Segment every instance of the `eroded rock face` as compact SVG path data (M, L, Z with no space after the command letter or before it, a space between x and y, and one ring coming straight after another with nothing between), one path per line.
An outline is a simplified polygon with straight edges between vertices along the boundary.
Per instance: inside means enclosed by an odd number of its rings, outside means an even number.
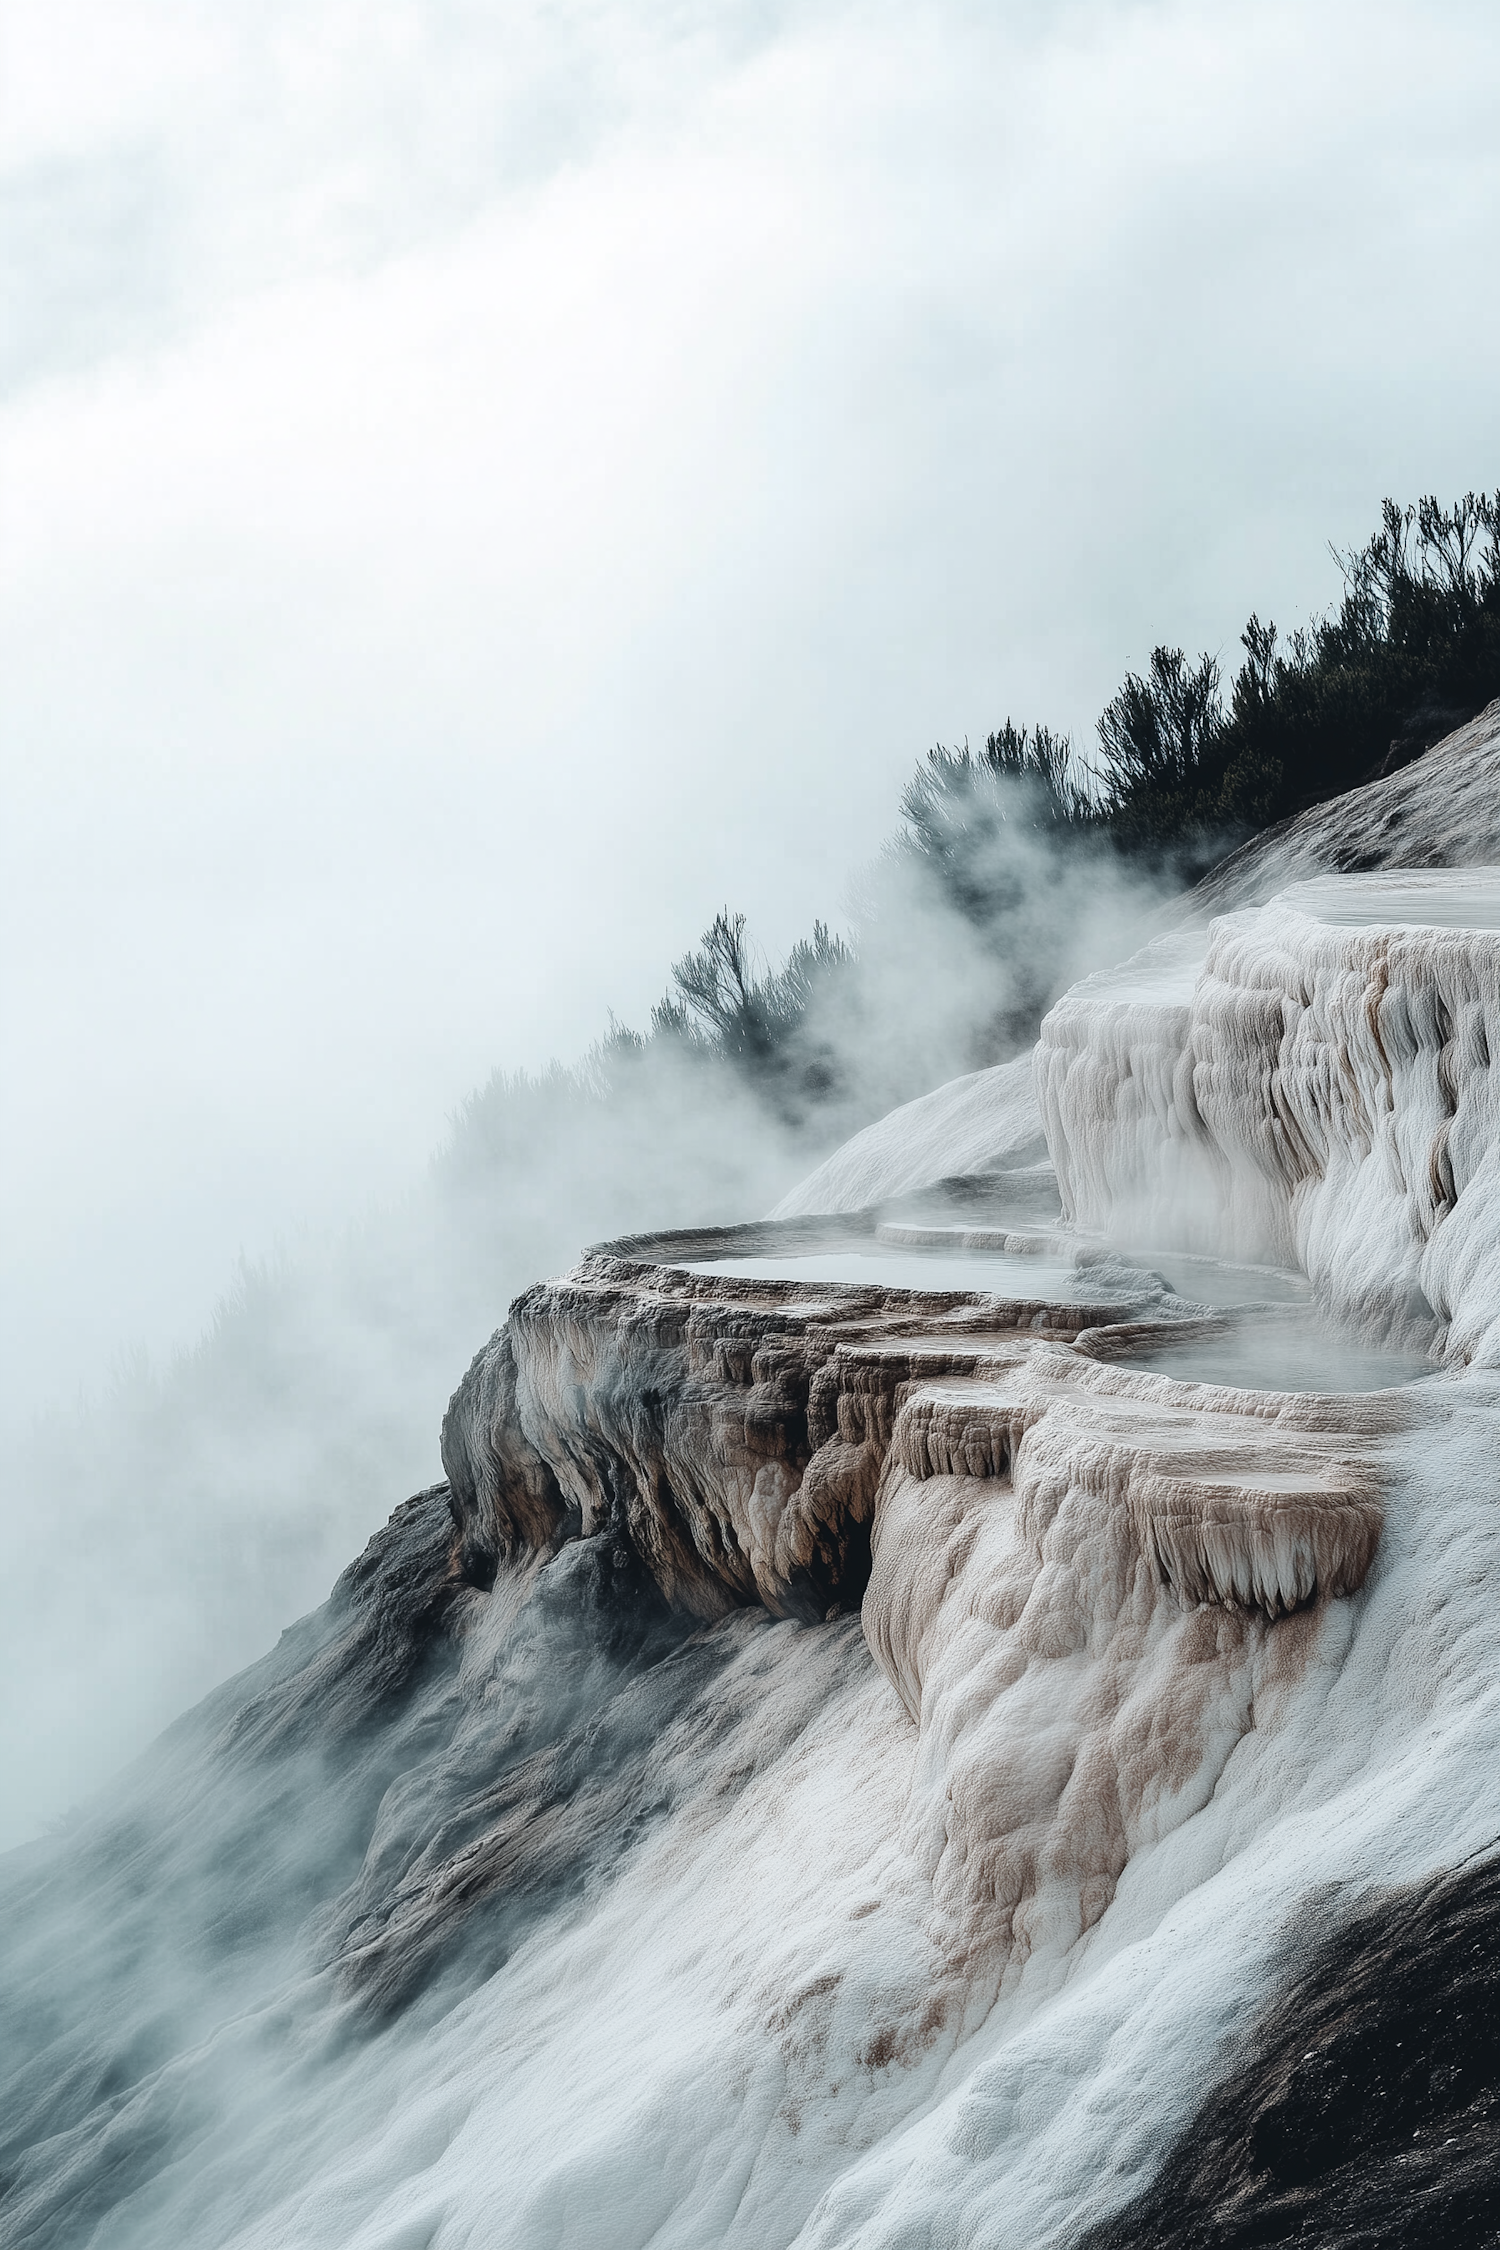
M1216 1808L1252 1802L1284 1761L1289 1789L1347 1657L1418 1423L1437 1414L1431 1390L1315 1396L1173 1380L1132 1363L1153 1340L1232 1329L1231 1316L1188 1305L1139 1263L1087 1298L1040 1286L1033 1297L781 1281L705 1269L704 1260L780 1239L765 1228L734 1237L617 1246L524 1297L454 1399L444 1440L465 1556L515 1573L581 1542L620 1540L669 1616L722 1625L764 1611L813 1626L860 1605L863 1639L911 1726L910 1766L892 1792L892 1832L926 1961L921 1992L880 2000L878 2027L840 2068L921 2070L962 2041L1000 2003L1045 1991L1070 1974L1141 1885L1184 1882ZM1309 1262L1309 1213L1361 1194L1338 1170L1373 1163L1408 1196L1428 1111L1455 1074L1448 987L1479 1001L1487 934L1360 926L1311 899L1164 941L1122 976L1079 988L1050 1023L1055 1076L1041 1081L1059 1171L1076 1217L1202 1252L1233 1244L1250 1259ZM441 1871L419 1866L386 1923L349 1953L380 1982L481 1874L459 1855ZM843 1967L815 1974L766 2016L812 2099L838 2043ZM910 1256L953 1249L1024 1263L1035 1243L1000 1224L882 1228ZM868 1212L830 1226L842 1245L875 1228ZM483 1854L514 1849L503 1822Z
M400 1510L321 1612L176 1732L123 1801L5 1870L0 2022L17 2052L0 2137L0 2223L31 2250L155 2250L161 2242L311 2250L482 2238L535 2246L982 2244L1271 2239L1280 2213L1321 2224L1308 2179L1331 2179L1347 2242L1404 2242L1403 2182L1419 2177L1423 2211L1478 2225L1499 2077L1493 2042L1419 2010L1397 1956L1408 1925L1437 1976L1487 2006L1491 1977L1462 1982L1496 1915L1490 1874L1432 1913L1430 1871L1491 1857L1500 1825L1499 1380L1480 1367L1394 1391L1318 1396L1168 1379L1138 1359L1302 1308L1196 1310L1141 1264L1067 1262L1000 1224L889 1227L871 1250L994 1257L1030 1294L755 1278L739 1252L859 1241L873 1217L614 1247L524 1296L456 1393L444 1437L450 1481ZM1460 1275L1471 1230L1484 1265L1483 947L1337 923L1326 907L1217 937L1211 1006L1196 963L1162 952L1110 1002L1084 992L1065 1099L1089 1117L1072 1189L1157 1208L1162 1118L1202 1157L1201 1189L1251 1230L1361 1204L1372 1164ZM1425 2147L1420 2173L1376 2137L1451 2130L1464 2146L1458 2193ZM1383 2206L1329 2144L1348 2126L1390 2194ZM1432 1108L1448 1085L1453 1196L1432 1166ZM1392 1990L1432 2069L1396 2063ZM1334 2127L1302 2132L1305 2089Z
M1274 1686L1298 1675L1326 1634L1330 1610L1362 1586L1381 1538L1386 1452L1408 1420L1402 1395L1299 1397L1178 1382L1128 1365L1128 1353L1159 1337L1214 1327L1138 1269L1108 1302L1068 1303L766 1281L601 1254L561 1281L527 1293L451 1408L446 1443L456 1486L471 1444L493 1480L485 1495L471 1470L464 1542L525 1549L532 1497L549 1478L557 1496L541 1547L617 1535L673 1611L709 1621L748 1605L811 1624L861 1604L865 1640L917 1729L916 1766L903 1819L904 1842L935 1903L933 2024L959 2020L981 1990L997 1994L1037 1951L1062 1959L1104 1913L1130 1857L1201 1807ZM506 1465L519 1464L520 1505L507 1517ZM500 1411L504 1426L473 1429L476 1414ZM469 1521L477 1504L490 1509L488 1535Z
M601 1253L561 1280L528 1290L454 1395L444 1426L444 1453L469 1574L484 1583L499 1559L619 1525L671 1604L706 1620L747 1602L809 1622L858 1606L868 1572L869 1525L896 1398L915 1375L942 1372L944 1349L967 1365L991 1343L1017 1333L1074 1337L1089 1327L1169 1301L1161 1282L1142 1273L1108 1307L1039 1297L1002 1303L984 1294L746 1280ZM678 1254L701 1238L674 1238ZM738 1232L764 1239L774 1228Z

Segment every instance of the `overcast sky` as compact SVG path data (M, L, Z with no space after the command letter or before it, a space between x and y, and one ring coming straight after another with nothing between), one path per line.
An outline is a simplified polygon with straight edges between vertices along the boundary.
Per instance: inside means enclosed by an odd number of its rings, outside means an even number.
M727 899L774 949L843 906L851 877L892 826L899 783L926 745L1038 715L1087 735L1103 698L1163 638L1230 653L1249 609L1293 625L1337 590L1326 543L1362 540L1383 497L1499 484L1500 38L1493 1L838 6L806 0L10 0L4 57L3 290L3 1220L9 1269L0 1352L11 1409L95 1380L119 1345L191 1338L233 1262L402 1186L489 1069L577 1053L615 1011L640 1021L676 955Z

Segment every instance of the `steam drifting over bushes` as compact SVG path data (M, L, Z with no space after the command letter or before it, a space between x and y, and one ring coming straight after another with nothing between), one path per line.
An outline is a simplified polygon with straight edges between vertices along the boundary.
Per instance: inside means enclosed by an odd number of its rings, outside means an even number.
M1098 719L1096 756L1084 761L1064 733L1007 719L978 752L936 746L901 797L902 827L866 892L858 954L817 926L779 973L746 979L743 918L723 914L673 973L679 990L653 1013L653 1029L693 1036L765 1073L774 1099L795 1082L805 1110L820 1100L860 1106L826 1024L829 1000L845 1000L866 956L888 947L921 911L949 915L991 971L991 1006L976 1010L953 1066L974 1068L1006 1059L1032 1040L1046 1007L1079 972L1073 908L1079 892L1098 883L1187 885L1254 832L1408 763L1500 694L1500 497L1469 493L1448 508L1429 495L1405 509L1389 499L1367 545L1339 556L1347 589L1336 611L1287 637L1253 615L1241 635L1244 657L1225 698L1219 658L1158 645L1144 673L1130 673ZM1063 869L1072 889L1068 911L1047 913L1047 893Z
M37 1593L0 1652L13 1774L10 1816L21 1828L63 1805L324 1590L345 1556L399 1497L436 1474L435 1434L454 1376L525 1284L570 1263L586 1243L650 1226L728 1221L767 1209L845 1137L941 1082L1019 1053L1061 989L1132 947L1163 889L1256 824L1410 756L1452 719L1500 692L1497 500L1470 497L1452 507L1387 508L1381 531L1345 564L1349 586L1338 614L1284 643L1254 621L1226 704L1215 659L1164 649L1110 701L1092 768L1056 731L1004 723L979 750L934 750L904 793L901 830L861 887L853 942L818 925L780 966L756 959L743 917L726 908L681 960L644 1033L616 1024L580 1064L529 1077L500 1073L465 1105L429 1175L405 1202L337 1242L303 1245L275 1271L246 1274L202 1346L159 1374L132 1372L107 1397L32 1434L8 1466L12 1489L28 1496L7 1527L6 1566ZM45 1652L77 1630L69 1696L49 1692ZM50 1567L59 1525L67 1527L68 1572Z
M1500 689L1500 496L1499 492L1467 495L1446 509L1431 495L1406 508L1387 499L1380 528L1362 548L1339 555L1346 591L1336 611L1285 638L1253 614L1241 635L1244 657L1225 702L1219 658L1158 645L1144 673L1128 675L1099 718L1095 760L1080 761L1067 737L1007 721L978 755L936 748L902 801L909 832L903 842L962 914L987 930L1003 923L1010 901L995 871L995 842L1018 828L1108 846L1190 880L1249 834L1403 765L1474 716Z

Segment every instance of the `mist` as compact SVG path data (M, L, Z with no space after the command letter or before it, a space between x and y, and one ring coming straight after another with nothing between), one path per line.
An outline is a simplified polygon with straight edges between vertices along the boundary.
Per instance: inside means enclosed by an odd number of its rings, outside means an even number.
M651 9L361 14L224 7L18 8L8 28L7 254L15 305L4 420L6 1402L11 1415L69 1396L124 1347L190 1345L234 1262L405 1190L467 1092L490 1074L581 1053L613 1010L638 1021L671 960L730 898L776 954L818 914L841 925L849 880L878 848L914 758L1014 714L1086 731L1106 692L1159 638L1222 647L1254 604L1292 625L1336 590L1326 543L1362 537L1386 490L1462 489L1484 472L1495 312L1466 249L1493 197L1491 24L1483 8L1140 7L721 10L691 29Z
M616 1033L571 1068L495 1076L461 1108L433 1161L404 1197L256 1265L243 1263L199 1343L161 1364L123 1362L96 1397L40 1416L7 1447L6 1581L30 1588L0 1655L8 1841L63 1813L188 1704L274 1641L281 1628L320 1601L342 1567L397 1503L441 1475L436 1443L444 1406L466 1364L528 1282L572 1265L590 1242L664 1226L730 1223L766 1210L841 1139L899 1103L1028 1043L1039 1008L1080 974L1130 948L1160 899L1156 883L1033 830L1027 790L1000 792L1012 815L982 846L988 878L1008 902L996 925L980 931L955 908L913 852L894 843L863 872L859 947L816 987L781 1068L753 1053L737 1059L697 1035ZM61 1526L67 1566L53 1563Z
M16 314L4 369L4 1308L7 1571L28 1590L7 1689L20 1824L58 1810L314 1600L388 1507L433 1475L442 1401L514 1292L600 1234L763 1211L823 1152L732 1084L638 1096L634 1124L538 1126L546 1159L507 1155L461 1192L464 1100L492 1076L576 1061L616 1016L642 1025L672 962L727 901L775 961L818 915L859 938L872 970L829 1035L851 1061L844 1125L972 1064L975 1024L1004 1001L1004 967L960 929L870 913L869 880L916 757L1014 715L1087 732L1105 695L1161 638L1225 648L1252 606L1293 626L1337 589L1328 543L1358 540L1387 490L1460 489L1489 473L1496 310L1471 261L1478 215L1494 207L1494 43L1488 10L1165 6L875 11L726 8L691 27L649 8L467 12L19 8L8 28L3 247Z

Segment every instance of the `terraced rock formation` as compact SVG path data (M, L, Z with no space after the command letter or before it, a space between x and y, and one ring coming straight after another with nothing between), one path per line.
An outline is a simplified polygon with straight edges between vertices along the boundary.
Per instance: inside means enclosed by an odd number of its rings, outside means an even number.
M180 1725L115 1799L0 1871L8 1969L0 1994L0 2215L17 2250L420 2250L971 2244L1002 2250L1317 2240L1365 2246L1493 2240L1495 1841L1500 1831L1500 1390L1491 1071L1499 959L1488 875L1319 885L1184 936L1068 996L1047 1023L1038 1077L1064 1217L1052 1219L1033 1165L840 1215L610 1245L523 1296L458 1386L443 1433L447 1481L400 1510L323 1610Z
M934 1374L982 1365L1017 1334L1071 1338L1108 1322L1188 1311L1155 1276L1106 1259L1080 1271L1077 1293L1002 1299L985 1292L713 1276L685 1261L790 1249L816 1265L818 1251L865 1240L873 1222L861 1217L809 1226L755 1226L622 1244L596 1253L570 1275L527 1292L469 1371L449 1407L442 1444L468 1575L491 1583L498 1559L620 1526L670 1602L705 1620L746 1602L810 1622L858 1606L868 1572L869 1525L896 1398L917 1371Z

